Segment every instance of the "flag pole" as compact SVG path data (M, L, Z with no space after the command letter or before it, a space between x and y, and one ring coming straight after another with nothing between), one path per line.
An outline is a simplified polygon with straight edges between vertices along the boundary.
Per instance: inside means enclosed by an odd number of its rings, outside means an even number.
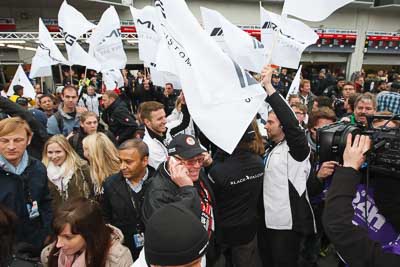
M73 83L72 70L72 65L70 65L70 72L71 84L73 87Z
M286 22L286 20L282 20L283 17L284 15L286 19L287 14L281 14L280 21L279 20L279 25L277 25L276 30L273 35L272 40L272 47L271 51L267 56L266 65L270 64L272 60L272 53L276 46L277 41L279 36L280 30L281 32L281 27L282 21ZM262 7L263 9L262 3L263 2L259 1L260 7L260 11ZM261 30L262 32L262 29Z
M52 82L52 88L51 93L55 92L55 80L54 79L53 68L51 72Z
M59 62L58 66L59 68L60 80L62 84L64 77L63 76L61 64Z
M42 95L44 92L44 82L43 77L40 77L41 87Z

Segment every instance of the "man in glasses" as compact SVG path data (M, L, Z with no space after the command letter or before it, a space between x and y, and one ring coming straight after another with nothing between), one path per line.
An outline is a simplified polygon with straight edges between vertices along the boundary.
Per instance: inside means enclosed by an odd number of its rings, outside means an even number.
M209 166L211 159L206 152L200 145L197 139L191 135L179 134L172 139L168 146L168 159L160 165L153 177L144 184L146 189L142 211L142 217L146 226L151 216L159 209L167 204L174 203L192 211L201 222L208 233L209 239L213 238L214 226L214 197L207 177L202 166Z

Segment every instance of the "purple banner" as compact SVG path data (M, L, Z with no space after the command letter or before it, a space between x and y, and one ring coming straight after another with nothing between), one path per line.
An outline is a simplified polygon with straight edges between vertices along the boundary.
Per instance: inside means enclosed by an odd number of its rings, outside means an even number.
M383 249L388 252L394 253L400 255L400 241L399 234L395 230L393 226L386 220L384 216L380 214L378 209L373 198L373 191L370 187L367 194L366 185L361 184L357 187L357 191L355 197L352 202L355 213L353 219L353 224L361 227L368 230L368 236L373 240L381 243Z

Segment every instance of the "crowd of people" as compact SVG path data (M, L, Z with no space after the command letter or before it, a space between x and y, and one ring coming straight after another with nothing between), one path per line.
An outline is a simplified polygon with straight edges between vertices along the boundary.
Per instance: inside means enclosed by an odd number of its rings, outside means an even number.
M87 267L120 266L221 266L221 261L227 267L261 266L288 267L316 267L320 258L329 252L338 251L337 266L398 266L400 261L395 252L386 257L378 240L372 240L367 233L350 224L354 212L351 202L361 175L359 171L371 142L365 136L349 137L342 162L331 161L319 162L317 155L318 129L336 122L370 126L366 116L375 114L400 115L400 76L379 71L373 82L365 83L366 78L363 72L356 73L351 81L323 70L309 81L305 72L297 94L287 95L293 81L286 69L277 70L267 65L258 78L267 93L268 112L260 111L247 128L232 154L227 153L208 140L191 117L183 92L168 83L162 88L153 86L150 75L139 71L136 78L124 69L124 87L105 91L94 71L77 79L72 71L65 72L64 86L53 94L36 84L36 99L25 99L23 86L14 86L14 96L0 96L0 266L16 266L23 262L32 266L39 262L45 266ZM387 187L377 184L375 198L381 216L389 221L396 233L400 233L399 203L400 198ZM371 127L400 128L399 121L375 119ZM395 178L390 187L400 185Z

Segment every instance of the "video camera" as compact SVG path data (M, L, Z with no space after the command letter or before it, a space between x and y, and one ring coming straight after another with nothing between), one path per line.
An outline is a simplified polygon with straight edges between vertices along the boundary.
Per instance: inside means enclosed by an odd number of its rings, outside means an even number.
M381 119L391 121L400 121L400 115L390 116L392 115L374 115L372 116L367 116L368 126L356 125L345 122L339 122L328 125L317 130L317 137L316 141L317 145L317 161L321 164L326 161L336 161L342 164L343 162L343 155L346 145L347 135L351 133L354 139L357 134L370 136L372 142L372 146L367 156L368 166L370 171L376 173L400 178L400 129L384 127L380 128L372 128L372 122L376 119Z

